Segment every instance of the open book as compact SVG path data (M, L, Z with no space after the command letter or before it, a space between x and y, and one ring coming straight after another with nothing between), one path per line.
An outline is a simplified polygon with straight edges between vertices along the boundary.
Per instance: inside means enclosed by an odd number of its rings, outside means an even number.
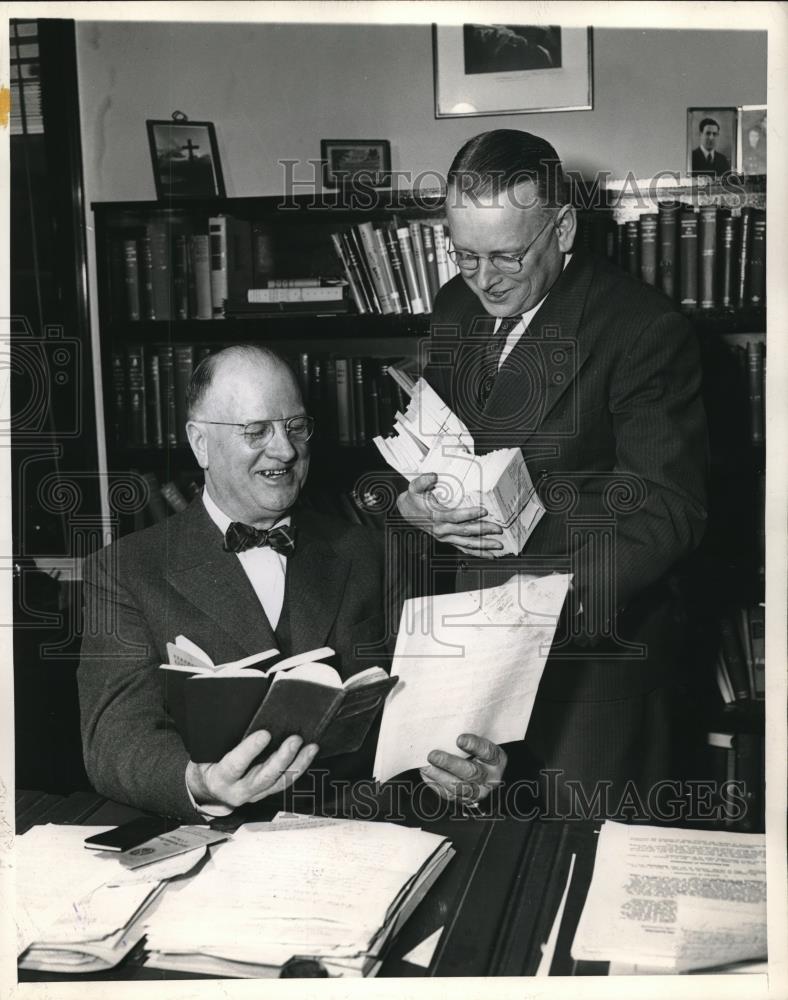
M388 373L412 397L405 413L396 413L394 434L373 439L387 463L409 480L428 472L437 474L438 480L433 491L433 499L450 508L482 506L488 511L488 518L501 526L502 549L491 552L496 556L520 553L544 512L519 448L498 449L481 456L475 455L473 438L465 425L422 378L415 381L394 366L388 366Z
M396 682L381 667L371 667L343 681L336 667L337 658L333 648L324 647L283 658L275 648L237 661L216 665L199 647L181 635L167 646L169 662L160 666L167 706L192 758L197 763L216 762L250 733L264 729L273 736L263 756L273 753L287 737L294 734L319 745L322 757L352 752L360 748L385 698Z

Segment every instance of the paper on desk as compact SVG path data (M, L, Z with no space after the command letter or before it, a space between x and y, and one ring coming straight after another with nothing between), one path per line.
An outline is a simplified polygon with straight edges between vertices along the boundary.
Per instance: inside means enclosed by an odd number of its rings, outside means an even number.
M557 574L536 578L517 573L500 587L405 601L391 671L400 678L384 705L373 776L382 782L411 768L425 766L430 749L441 749L456 753L456 737L470 731L498 743L522 739L528 724L535 697L571 577Z
M573 959L629 962L644 966L671 963L678 970L682 948L693 967L717 965L724 940L732 948L731 927L739 919L744 933L736 946L736 958L762 958L757 916L761 912L765 937L765 900L766 896L765 843L764 835L625 825L607 822L600 832L593 877L571 951ZM697 903L680 902L690 895ZM706 961L701 953L706 948Z
M681 971L719 966L747 960L767 958L766 900L749 903L737 901L734 907L728 902L679 895L677 899L676 934L676 966Z

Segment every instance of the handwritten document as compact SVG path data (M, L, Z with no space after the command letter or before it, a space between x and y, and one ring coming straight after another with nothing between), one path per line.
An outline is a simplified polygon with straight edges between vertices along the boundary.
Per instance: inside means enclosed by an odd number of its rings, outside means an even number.
M521 739L526 730L559 615L568 590L570 576L556 574L538 578L517 574L498 587L406 601L402 612L392 670L400 679L384 705L373 775L382 782L411 768L425 766L430 749L441 749L456 753L455 739L463 732L472 732L498 743Z
M765 957L766 940L766 891L765 840L764 835L625 825L607 822L601 829L592 880L572 948L572 958L669 966L675 971L712 967L728 962Z

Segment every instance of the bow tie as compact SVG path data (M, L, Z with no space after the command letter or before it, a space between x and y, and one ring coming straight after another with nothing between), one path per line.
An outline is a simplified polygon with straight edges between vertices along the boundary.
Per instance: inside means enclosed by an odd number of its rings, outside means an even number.
M224 550L228 552L239 553L255 547L269 546L276 552L285 556L292 555L295 548L295 535L294 530L287 526L283 525L268 530L264 529L258 529L240 522L232 522L225 531Z

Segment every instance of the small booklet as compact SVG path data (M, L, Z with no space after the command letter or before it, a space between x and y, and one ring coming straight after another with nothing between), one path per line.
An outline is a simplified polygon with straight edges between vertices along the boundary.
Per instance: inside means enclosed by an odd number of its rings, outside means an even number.
M465 425L449 408L424 379L413 380L397 368L388 366L388 373L412 398L404 413L396 413L393 435L375 437L374 442L387 463L410 481L425 473L434 472L438 477L432 497L446 508L482 506L488 511L488 519L500 525L502 548L491 553L496 556L519 555L544 512L520 448L497 449L481 456L475 455L473 438Z
M321 758L359 750L396 679L379 667L371 667L343 681L337 669L338 659L333 648L323 647L284 658L275 648L240 660L216 665L207 654L185 637L179 635L174 643L167 643L168 662L160 667L167 705L194 763L216 762L251 733L265 728L272 738L261 759L273 753L287 737L294 734L319 745Z

